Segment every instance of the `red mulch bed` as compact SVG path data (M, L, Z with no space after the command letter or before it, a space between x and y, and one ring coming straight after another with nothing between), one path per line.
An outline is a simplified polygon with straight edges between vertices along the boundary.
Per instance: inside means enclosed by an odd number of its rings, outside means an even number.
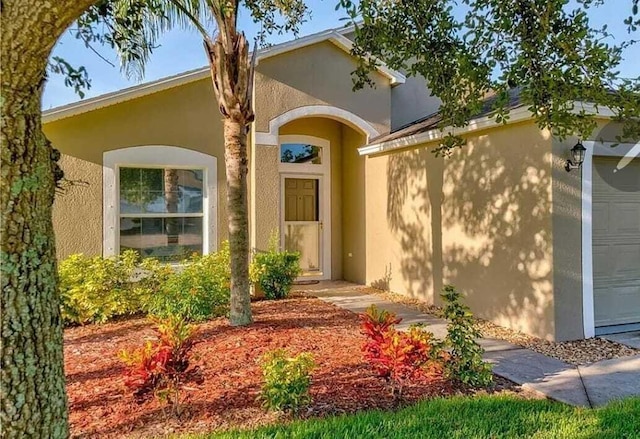
M208 431L233 427L252 427L283 419L279 415L266 412L257 401L262 379L257 360L268 350L283 348L294 354L304 351L312 352L319 367L314 371L311 389L313 404L302 416L321 416L346 413L373 408L392 408L395 404L383 383L364 362L360 348L363 342L357 316L314 298L297 297L282 301L253 303L255 324L245 328L230 327L226 319L218 319L200 325L197 340L193 353L203 365L201 370L204 380L201 384L190 383L184 393L184 412L178 420L155 398L138 404L123 386L124 367L116 356L119 351L140 346L154 334L148 321L140 317L108 324L71 328L65 331L65 362L72 437L93 438L154 436L175 432ZM439 378L433 378L426 382L418 383L405 390L407 403L429 397L458 393L456 388Z

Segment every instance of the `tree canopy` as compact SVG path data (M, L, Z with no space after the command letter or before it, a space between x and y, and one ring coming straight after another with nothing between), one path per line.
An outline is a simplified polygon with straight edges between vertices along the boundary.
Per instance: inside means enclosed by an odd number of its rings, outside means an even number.
M253 21L261 25L256 40L257 44L267 44L269 35L289 33L297 35L300 25L308 19L309 11L304 0L126 0L100 0L86 11L77 21L73 29L74 36L84 42L88 47L105 46L115 50L119 57L123 72L128 76L140 79L144 77L144 68L157 45L159 37L165 32L177 27L195 29L206 39L212 39L220 29L221 23L218 18L243 8L248 13Z
M600 0L462 0L414 0L410 2L391 0L337 0L336 9L344 9L348 23L355 27L353 52L360 61L354 76L355 90L371 83L369 75L381 60L392 68L425 78L432 93L442 101L440 112L442 128L463 126L475 115L491 108L497 121L505 122L508 118L510 100L516 88L521 101L528 105L540 127L550 129L560 138L574 135L585 138L595 129L593 106L580 105L586 102L613 111L616 119L624 122L620 142L640 138L640 77L623 78L618 70L624 52L636 43L640 26L639 1L619 2ZM244 7L261 27L256 43L265 45L270 34L297 33L299 27L308 17L309 9L304 0L248 0L244 1L182 0L102 0L85 12L76 23L73 33L89 47L95 44L107 45L118 52L123 70L127 75L140 78L161 34L175 27L195 27L206 39L215 32L216 22L211 7ZM589 14L601 13L612 7L627 8L629 12L622 24L626 28L628 39L616 42L607 26L597 28L590 23ZM67 84L80 92L89 85L89 77L84 67L74 68L60 58L52 58L49 69L65 75ZM445 152L464 143L460 137L447 133L439 152Z
M638 14L638 0L627 3L598 0L578 0L572 5L566 0L413 0L409 2L388 0L340 0L338 7L345 7L351 24L355 26L354 52L360 59L354 87L359 88L368 83L368 73L382 60L390 67L424 77L432 93L443 101L440 110L442 128L463 126L475 115L490 106L499 122L507 121L511 92L517 87L522 102L526 104L541 128L549 128L561 139L573 134L585 139L597 125L590 104L613 111L616 119L625 122L619 141L638 139L640 135L640 77L623 78L618 70L624 50L635 44L640 21ZM595 28L589 21L589 9L629 7L629 16L624 21L629 37L616 45L607 27ZM445 153L464 142L449 131L439 151Z

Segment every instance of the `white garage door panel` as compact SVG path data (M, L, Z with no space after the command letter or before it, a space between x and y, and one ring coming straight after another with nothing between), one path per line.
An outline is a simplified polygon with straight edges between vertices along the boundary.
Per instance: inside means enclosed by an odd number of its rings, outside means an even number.
M637 220L640 218L640 203L626 202L619 202L614 205L618 211L613 220L613 232L617 234L629 234L637 236L640 234L640 221Z
M620 173L621 180L613 186L604 181L597 170L614 170L620 158L595 157L593 177L593 256L595 324L600 327L640 322L640 160L635 160L627 166L633 167ZM627 191L619 190L623 186ZM638 172L628 172L633 169Z
M633 283L634 279L640 279L640 243L638 244L622 244L615 247L616 254L612 255L612 259L615 263L613 266L612 276L622 281L629 280Z
M593 245L593 262L594 268L593 266L594 283L598 283L598 280L603 278L608 275L611 271L611 257L610 259L609 254L611 247L608 245Z
M637 311L640 304L640 288L636 285L596 288L594 288L595 298L595 316L596 322L601 321L605 321L608 325L634 323L638 321ZM610 318L615 315L615 319Z
M599 235L605 234L610 226L608 225L609 219L609 207L607 203L600 203L594 202L592 209L592 213L593 219L592 228L594 236ZM594 196L595 199L595 193Z
M640 279L640 244L614 244L607 245L594 245L593 255L594 261L594 284L600 284L607 285L611 280L628 281L626 280Z

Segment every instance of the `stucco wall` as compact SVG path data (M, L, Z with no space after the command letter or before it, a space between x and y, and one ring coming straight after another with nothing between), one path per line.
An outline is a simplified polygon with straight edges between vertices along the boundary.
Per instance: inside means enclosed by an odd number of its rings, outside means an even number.
M526 122L474 135L468 139L468 144L446 159L434 157L427 144L413 149L370 157L366 161L366 242L367 246L366 273L367 283L419 298L429 303L440 303L439 292L444 284L453 284L465 293L467 302L476 314L500 324L548 339L554 338L552 198L551 140L550 135L537 129L533 123Z
M256 145L254 154L255 158L255 181L252 208L253 208L255 241L254 246L260 250L267 250L271 233L279 230L280 224L280 177L278 165L279 165L279 147L270 145Z
M102 156L104 152L125 147L147 145L167 145L183 147L213 155L218 158L218 241L226 238L226 187L224 167L224 150L221 121L209 79L206 79L46 124L43 130L64 156L63 165L69 177L88 181L88 187L74 187L69 190L65 200L60 198L55 218L60 258L77 251L95 254L102 252ZM263 60L258 66L255 86L256 131L267 131L270 120L292 109L310 105L329 105L353 112L381 132L388 132L390 120L390 87L386 78L376 73L372 76L377 86L353 94L350 74L357 67L350 56L328 41ZM256 212L253 216L252 232L255 247L264 247L272 230L279 227L278 201L279 197L278 147L256 145L251 153L255 175L251 195ZM342 277L342 188L341 167L342 155L339 148L332 161L332 236L333 246L332 271L335 278ZM319 137L331 137L336 146L342 142L342 126L339 122L318 118ZM75 232L77 217L69 207L83 202L82 221L92 225L90 236L80 242ZM314 135L312 126L307 134Z
M81 253L92 256L102 254L103 235L102 230L102 202L103 198L102 187L102 165L67 155L63 155L60 164L65 172L65 178L74 182L72 186L67 187L63 193L56 194L53 209L53 223L56 241L56 250L58 258L62 259L74 253Z
M570 340L584 338L582 271L582 243L581 239L582 227L582 174L581 170L565 171L564 166L567 159L571 158L570 150L579 140L575 137L570 137L563 140L553 137L552 141L553 161L553 236L555 313L556 339L561 340ZM616 136L621 134L621 125L600 119L598 126L587 140L617 142Z
M407 77L405 84L392 88L391 93L391 129L395 130L405 125L437 111L441 104L440 99L432 95L423 77L419 76L417 77Z
M148 145L166 145L183 147L212 155L218 158L218 241L226 239L226 186L224 164L224 150L221 119L209 80L202 80L126 102L45 124L44 133L64 155L62 166L68 178L86 180L90 185L86 187L71 187L64 196L57 196L54 220L57 236L58 258L80 251L90 254L102 254L102 156L105 151L126 147ZM88 225L86 237L76 233L79 221Z
M554 137L552 141L553 159L553 222L554 236L553 240L554 254L554 279L555 305L555 317L558 340L566 340L583 338L584 334L582 304L581 234L581 173L577 171L567 172L564 168L565 161L570 157L569 150L576 143L578 139L568 139L563 142Z
M351 72L355 70L356 64L351 56L329 42L325 42L291 51L281 55L261 61L257 68L255 92L256 106L256 132L269 132L269 121L288 111L299 107L311 105L331 105L352 112L368 122L381 133L388 132L390 124L390 88L388 79L376 73L372 76L376 85L375 89L368 87L363 90L353 93L352 88Z
M333 279L344 279L364 283L364 207L364 158L358 155L357 148L364 145L366 137L340 122L326 118L313 117L298 119L282 126L279 131L279 135L307 135L321 138L330 141L331 179L331 272ZM256 248L266 248L271 231L280 229L280 190L279 148L275 146L257 145L255 162L256 172L255 198Z
M343 279L349 281L364 284L366 280L366 213L365 194L368 189L365 183L365 157L358 155L357 148L365 144L365 136L343 125L342 138L342 162L343 166L342 181L342 237Z
M351 73L357 66L350 56L329 41L296 50L261 61L257 68L255 92L256 120L254 130L258 132L269 132L269 121L293 109L315 105L325 105L346 110L363 119L381 133L388 132L390 124L390 87L388 79L376 73L372 75L377 86L353 93ZM343 268L348 264L344 259L344 243L343 192L343 162L344 156L343 144L346 140L352 154L357 156L355 149L365 143L365 137L358 134L341 120L334 120L327 117L305 117L279 127L278 135L310 135L329 140L331 144L331 181L332 251L331 256L332 279L344 278ZM252 188L254 224L253 234L256 248L264 248L272 231L280 228L280 186L278 146L257 144L253 152L255 181Z

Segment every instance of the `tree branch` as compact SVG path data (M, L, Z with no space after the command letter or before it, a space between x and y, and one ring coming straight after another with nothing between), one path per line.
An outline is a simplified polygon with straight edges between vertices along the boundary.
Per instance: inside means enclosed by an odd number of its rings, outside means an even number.
M115 68L117 66L109 60L100 53L98 52L86 38L85 36L78 32L77 31L75 37L80 39L85 43L85 47L89 48L90 50L106 63ZM67 31L72 35L73 35L71 28Z

